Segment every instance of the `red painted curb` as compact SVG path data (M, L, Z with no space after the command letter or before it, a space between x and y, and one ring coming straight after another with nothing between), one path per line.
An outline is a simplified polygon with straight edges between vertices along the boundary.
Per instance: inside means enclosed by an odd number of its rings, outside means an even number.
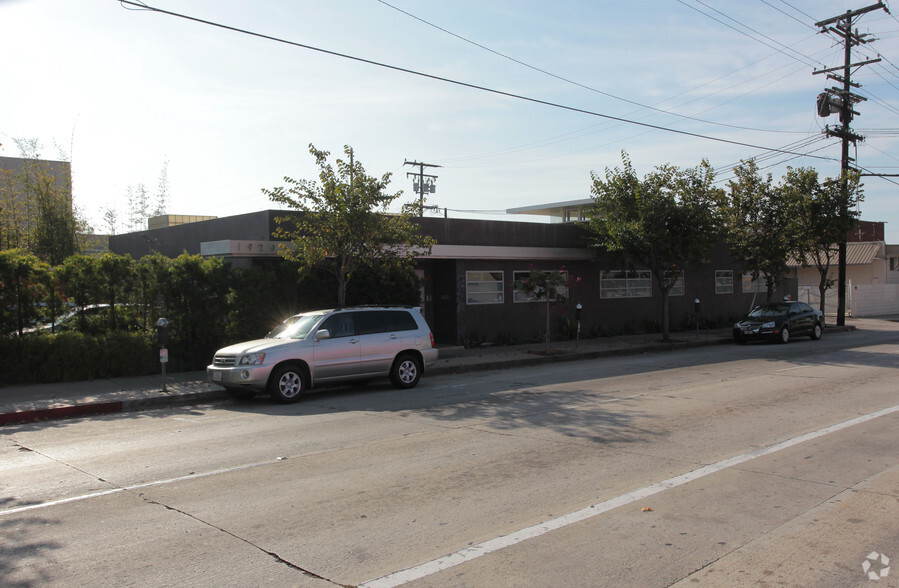
M53 420L100 414L114 413L123 411L123 401L99 403L76 406L70 406L14 412L0 415L0 426L8 424L23 423L45 420Z

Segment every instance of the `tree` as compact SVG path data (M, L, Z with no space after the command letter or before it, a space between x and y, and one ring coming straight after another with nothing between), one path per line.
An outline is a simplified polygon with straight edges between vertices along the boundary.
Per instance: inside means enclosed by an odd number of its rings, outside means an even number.
M789 168L782 184L787 199L796 205L795 223L790 230L796 237L796 257L806 267L814 266L819 274L820 311L825 312L825 292L833 286L834 280L829 276L831 266L838 258L837 244L844 238L858 216L856 204L864 200L858 173L851 173L847 178L845 192L841 180L829 178L819 183L817 171L810 168Z
M135 186L129 185L126 189L126 193L128 208L128 223L129 229L133 231L145 228L145 222L149 216L149 194L146 187L143 183L139 183Z
M626 153L622 152L623 169L605 170L605 180L591 172L594 207L588 212L589 228L593 235L593 245L615 253L627 263L638 263L649 269L662 294L662 341L670 341L669 291L681 279L685 265L702 263L709 255L718 237L716 211L721 192L712 187L714 172L705 160L697 168L683 169L665 165L639 179Z
M67 258L59 268L59 279L62 290L67 299L75 304L78 310L78 330L85 331L87 326L85 308L96 301L99 297L100 289L100 279L99 264L97 259L86 255L74 255Z
M152 212L152 216L158 216L166 214L168 205L169 196L168 165L169 163L167 159L164 163L159 175L156 194L156 202Z
M33 255L21 250L0 251L0 326L4 334L13 330L20 334L37 316L37 303L46 293L45 285L50 268L46 263L40 261Z
M15 171L5 169L0 178L0 247L25 249L51 265L58 265L67 257L77 251L77 231L87 229L86 222L77 217L77 210L73 207L70 164L66 161L49 161L40 159L41 144L35 139L15 139L22 161L21 168Z
M98 274L102 299L109 305L108 326L111 331L115 331L118 327L117 305L121 303L133 288L134 280L133 261L130 255L122 256L107 252L100 257L98 263Z
M275 236L292 241L292 248L282 248L283 257L300 262L300 268L324 267L337 278L337 304L340 308L346 304L347 285L357 270L363 267L381 268L400 267L411 271L416 255L428 254L434 242L432 238L421 235L417 226L411 222L411 213L407 211L395 214L388 214L388 208L402 193L389 194L385 191L392 175L388 173L379 178L367 175L361 163L354 160L352 148L346 145L344 151L349 160L336 159L336 169L328 161L329 154L310 145L309 149L319 167L319 182L284 178L288 186L262 190L272 201L288 206L303 213L297 218L279 218Z
M514 283L514 287L536 301L541 301L545 303L545 310L546 326L544 336L547 352L549 352L551 339L550 326L550 308L552 304L561 303L568 299L568 293L569 279L564 267L559 271L547 271L536 269L532 266L529 272L525 276Z
M790 191L774 185L770 173L766 178L762 177L754 160L748 160L733 169L736 179L729 182L728 196L722 210L727 239L732 255L741 261L744 271L750 272L754 280L764 277L766 285L766 300L770 302L775 288L787 273L787 264L791 255L797 249L797 238L791 227L797 211Z

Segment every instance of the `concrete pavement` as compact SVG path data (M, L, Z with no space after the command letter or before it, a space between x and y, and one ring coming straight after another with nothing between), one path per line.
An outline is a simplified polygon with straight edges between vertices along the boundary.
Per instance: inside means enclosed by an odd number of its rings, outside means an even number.
M164 385L162 374L137 377L5 387L0 388L0 425L67 418L229 400L223 388L206 381L206 371L166 374ZM511 346L490 346L478 348L441 347L437 363L427 371L425 377L441 374L449 374L537 365L542 363L566 361L671 350L708 345L731 343L730 328L672 333L672 342L662 343L659 333L596 338L577 341L552 342L548 353L545 344L536 343ZM846 327L828 327L827 332L855 329L855 325L848 321Z

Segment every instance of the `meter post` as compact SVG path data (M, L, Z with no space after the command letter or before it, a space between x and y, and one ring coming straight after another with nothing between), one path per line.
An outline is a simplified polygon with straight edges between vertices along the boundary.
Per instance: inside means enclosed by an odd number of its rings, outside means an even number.
M159 318L156 324L158 342L160 346L160 360L162 372L162 391L167 392L166 383L166 365L168 361L168 351L166 347L168 340L168 334L169 324L166 318Z
M578 348L581 329L581 315L583 307L581 303L578 302L575 309L576 325L576 339L575 348Z

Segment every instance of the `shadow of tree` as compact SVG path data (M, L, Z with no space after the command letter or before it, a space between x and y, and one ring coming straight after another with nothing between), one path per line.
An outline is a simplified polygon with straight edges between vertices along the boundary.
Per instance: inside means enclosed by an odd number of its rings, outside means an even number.
M31 537L31 529L36 528L44 529L49 525L59 525L60 521L30 515L26 512L20 515L12 514L0 517L0 586L15 588L28 588L46 585L51 579L47 571L51 560L50 552L62 548L61 544L54 541L36 540ZM16 502L13 497L0 498L0 511L9 510L15 507L28 506Z

